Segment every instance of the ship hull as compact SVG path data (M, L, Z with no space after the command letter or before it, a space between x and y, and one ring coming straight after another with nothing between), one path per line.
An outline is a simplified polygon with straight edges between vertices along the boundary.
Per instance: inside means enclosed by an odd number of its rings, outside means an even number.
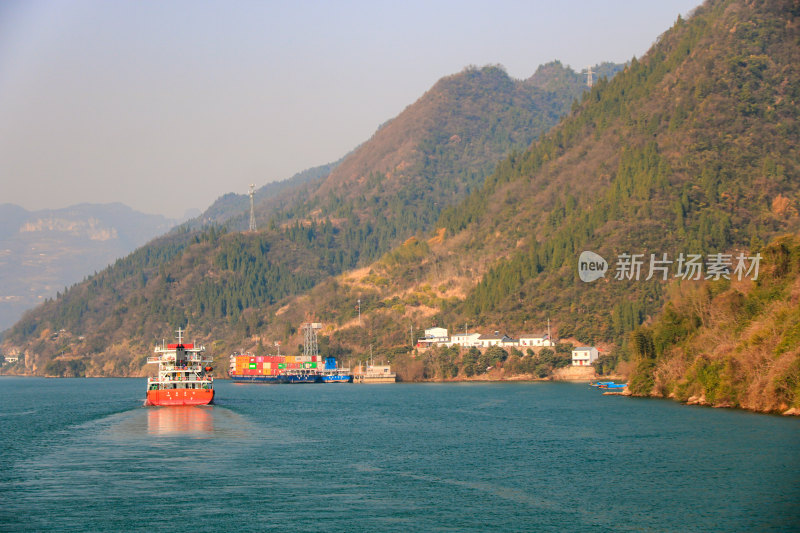
M164 389L160 390L148 390L145 405L152 406L179 406L202 405L207 405L213 403L214 393L214 389Z
M355 383L371 384L382 383L395 383L396 379L395 375L387 376L363 376L355 375L353 379Z
M314 383L318 382L318 375L284 375L283 378L285 383L295 384Z
M352 382L353 378L351 375L325 375L320 378L323 383L348 383Z
M230 377L233 382L238 383L254 383L277 384L285 382L282 376L271 376L259 375L251 376L231 375Z

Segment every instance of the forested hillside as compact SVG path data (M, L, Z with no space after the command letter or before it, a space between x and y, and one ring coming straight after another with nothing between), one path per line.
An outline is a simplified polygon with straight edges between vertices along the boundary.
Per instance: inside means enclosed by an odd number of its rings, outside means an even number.
M646 56L611 81L598 83L570 118L525 153L500 165L481 191L472 194L462 207L444 212L441 222L451 236L465 235L464 250L481 252L489 243L507 258L493 265L457 310L462 316L485 317L499 323L518 324L530 316L557 315L561 334L598 341L616 339L661 307L663 283L613 282L614 259L622 253L667 254L674 259L681 253L701 254L746 249L780 232L800 228L797 209L800 76L797 14L790 3L710 2L698 9L690 21L678 20ZM595 250L612 264L606 281L588 286L577 279L577 259L582 250ZM528 202L512 202L513 198L527 198Z
M341 227L367 225L377 245L360 255L361 260L372 260L417 232L430 230L444 208L459 204L466 195L480 186L501 158L510 152L525 150L533 140L557 123L586 89L584 77L556 61L540 67L530 79L523 81L511 79L500 66L470 67L459 73L442 79L416 102L397 117L381 126L371 139L343 160L307 201L289 206L276 220L329 216ZM621 69L621 65L607 64L595 67L606 76L612 76Z
M274 217L277 210L288 204L293 204L303 195L313 191L331 172L342 160L336 162L308 169L298 173L288 179L269 183L255 189L254 199L257 227L267 225L270 219ZM186 224L188 228L199 230L212 225L223 226L232 231L242 231L249 228L249 196L245 191L239 194L231 192L220 197L200 215ZM240 184L240 188L247 191L247 184Z
M800 235L790 235L775 240L761 250L764 259L757 280L721 280L695 283L674 283L669 287L670 299L657 320L636 330L631 336L636 369L629 386L634 394L670 397L686 402L724 407L741 407L761 411L785 411L791 408L800 409Z
M396 361L409 351L411 327L445 326L451 330L502 330L513 334L542 331L549 317L557 335L610 346L611 356L602 362L607 370L631 356L629 333L662 310L670 280L679 274L679 257L692 254L701 256L704 278L714 253L751 256L777 234L798 231L800 60L798 11L792 2L747 2L730 0L707 2L688 20L678 19L649 52L611 80L598 82L562 123L522 153L511 154L463 203L442 212L435 235L407 241L371 266L327 282L267 324L267 336L278 336L284 325L302 318L304 310L317 309L322 320L331 324L331 344L342 353L364 354L371 343ZM599 253L610 264L606 277L589 284L578 279L578 257L584 249ZM624 254L642 254L644 264L637 280L617 275L617 259ZM661 261L667 253L666 281L660 273L648 281L651 254ZM361 326L353 321L355 303L359 298L366 313Z
M18 368L44 374L53 358L77 363L49 368L96 375L115 375L142 372L142 355L151 341L167 335L176 327L190 325L194 333L221 340L226 350L239 348L243 341L274 322L265 309L289 296L304 293L327 278L377 258L413 234L430 230L444 206L457 204L469 191L481 185L486 175L508 151L523 148L557 122L586 88L583 76L555 62L525 82L511 79L500 67L471 68L443 80L335 166L305 172L287 182L264 187L259 205L259 232L238 233L247 211L232 217L243 196L222 197L199 221L226 221L226 226L197 229L191 223L152 243L30 313L9 332L2 347L3 352L28 354ZM282 335L290 335L297 324L282 326ZM611 74L620 67L604 65L598 68ZM552 78L558 89L543 88Z

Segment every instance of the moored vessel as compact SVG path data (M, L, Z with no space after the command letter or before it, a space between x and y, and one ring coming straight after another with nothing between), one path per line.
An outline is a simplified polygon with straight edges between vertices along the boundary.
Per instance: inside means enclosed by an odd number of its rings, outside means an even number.
M247 352L241 353L235 353L230 356L230 364L229 375L234 382L243 383L268 383L272 384L283 383L295 384L310 383L345 383L352 382L352 376L348 368L339 368L334 357L323 358L319 353L317 331L323 327L320 323L309 322L302 325L304 336L303 355L281 355L278 350L278 355L255 355ZM275 343L279 351L280 343Z
M309 356L298 356L276 355L255 356L249 353L235 353L230 356L230 364L229 375L233 382L241 383L285 384L314 383L347 383L352 381L352 376L347 368L338 367L335 358L323 358L317 355Z
M378 365L368 364L370 365L359 366L355 368L352 377L354 383L396 383L396 373L392 372L389 365Z
M326 359L325 369L319 372L320 376L320 381L323 383L349 383L353 381L353 376L351 373L349 368L338 368L336 365L335 359L331 358Z
M212 403L214 397L213 378L210 373L214 369L209 365L214 361L205 355L205 346L183 342L183 330L179 328L176 343L157 345L154 350L156 356L148 357L147 364L158 364L158 375L148 379L145 405L154 406L205 405Z

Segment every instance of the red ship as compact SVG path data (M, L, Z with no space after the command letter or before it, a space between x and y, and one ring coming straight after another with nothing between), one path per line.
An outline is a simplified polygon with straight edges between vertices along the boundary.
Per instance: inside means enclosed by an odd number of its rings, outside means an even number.
M156 406L205 405L212 403L214 397L213 378L210 373L213 369L210 365L212 359L205 356L205 346L197 346L193 343L183 343L183 330L179 329L177 333L178 343L156 346L154 351L158 355L148 358L147 363L158 364L158 377L148 378L146 406Z

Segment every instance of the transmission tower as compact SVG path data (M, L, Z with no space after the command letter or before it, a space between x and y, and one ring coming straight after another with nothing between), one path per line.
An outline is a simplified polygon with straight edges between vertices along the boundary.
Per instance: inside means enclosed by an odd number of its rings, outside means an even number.
M593 83L593 77L592 68L590 65L587 70L587 86L592 89Z
M256 231L256 226L254 208L254 190L255 184L250 184L249 196L250 200L250 214L249 227L249 231L253 232Z
M304 356L315 356L319 355L319 352L317 336L317 330L322 329L322 323L305 323L301 325L304 335Z

